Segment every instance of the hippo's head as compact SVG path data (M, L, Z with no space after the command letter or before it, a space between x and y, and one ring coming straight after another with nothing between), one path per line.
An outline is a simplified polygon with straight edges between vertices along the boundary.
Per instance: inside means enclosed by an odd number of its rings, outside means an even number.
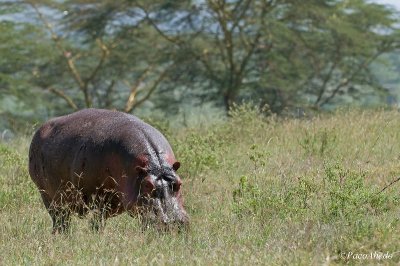
M181 188L182 182L176 171L180 166L180 162L175 162L172 167L164 166L160 169L157 167L152 167L144 168L139 166L135 169L139 172L140 180L139 178L140 186L138 202L141 207L141 212L145 225L151 224L155 224L158 229L166 229L176 225L180 228L187 227L189 221L188 216L183 206L183 200L181 194Z

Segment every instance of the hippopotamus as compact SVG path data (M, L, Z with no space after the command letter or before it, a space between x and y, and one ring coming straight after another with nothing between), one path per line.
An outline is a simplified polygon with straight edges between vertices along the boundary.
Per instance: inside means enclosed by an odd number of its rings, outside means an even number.
M71 213L75 213L82 217L89 213L93 214L91 220L92 228L98 230L103 228L107 218L126 212L132 216L141 216L144 225L148 227L152 224L159 228L170 227L177 224L179 228L188 226L189 219L183 205L182 188L182 181L177 172L181 164L176 159L170 145L164 136L156 129L134 116L123 112L98 109L84 109L71 114L52 119L43 124L34 134L29 151L29 174L39 190L43 202L52 219L53 225L53 233L59 233L68 231Z

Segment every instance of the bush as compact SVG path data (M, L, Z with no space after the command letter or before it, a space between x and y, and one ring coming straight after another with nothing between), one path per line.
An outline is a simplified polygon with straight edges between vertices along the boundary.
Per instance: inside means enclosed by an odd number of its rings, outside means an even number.
M175 153L184 166L185 164L185 168L184 176L189 177L195 177L204 172L208 170L216 169L220 165L221 152L224 144L224 140L220 138L214 131L210 131L206 133L193 131L186 135L185 139L177 142L175 146Z
M322 180L316 177L304 176L288 182L264 181L263 186L257 181L262 180L262 176L257 176L253 171L253 179L246 176L241 176L237 188L233 190L233 212L240 217L247 217L252 216L256 218L264 219L274 217L279 217L285 219L296 217L303 219L307 219L311 213L313 215L313 219L329 223L335 220L345 220L347 221L356 220L366 215L375 215L386 212L390 210L393 202L397 202L397 198L393 196L389 197L386 193L378 193L377 186L372 186L366 183L366 173L361 171L358 172L345 169L338 163L334 164L326 164ZM250 156L253 160L258 157L251 154Z
M346 219L355 218L368 214L372 215L386 211L389 209L390 201L395 198L389 199L387 195L383 193L378 193L377 187L366 184L366 173L362 171L357 172L344 169L337 163L330 165L325 165L325 171L323 187L325 201L323 201L322 216L325 220L340 218Z

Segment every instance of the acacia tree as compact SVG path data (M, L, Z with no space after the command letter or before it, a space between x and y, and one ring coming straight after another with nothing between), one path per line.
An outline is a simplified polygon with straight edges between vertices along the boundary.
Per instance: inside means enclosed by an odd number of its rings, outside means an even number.
M267 34L266 15L274 9L273 1L259 1L245 0L235 1L210 0L197 4L193 3L184 9L170 11L176 14L184 14L176 23L176 27L183 29L183 31L170 33L161 29L161 25L169 23L165 19L171 16L156 16L150 11L142 8L149 22L160 35L193 59L183 62L186 70L196 72L198 76L203 75L204 87L211 87L217 94L221 96L226 110L236 101L244 82L250 71L250 67L257 58L253 57L258 53L263 52L267 53L271 49L271 45L262 41L262 37ZM208 98L219 98L214 96Z
M94 106L119 109L129 113L147 101L159 86L162 81L167 78L168 72L174 64L173 60L161 57L157 54L152 55L143 51L148 48L146 42L150 42L155 39L155 35L147 34L145 28L140 25L144 19L138 14L130 14L137 20L133 23L118 19L120 9L124 9L124 5L111 6L105 1L100 4L87 4L91 1L73 1L57 3L46 1L34 1L28 0L24 2L37 14L38 23L42 24L53 42L54 48L58 53L58 57L38 67L40 73L37 76L36 85L45 88L65 101L70 108L75 110L80 108ZM122 22L116 26L112 24L117 22Z
M40 115L46 115L47 99L37 95L41 92L36 90L32 84L32 78L36 74L36 66L43 63L52 57L51 44L43 40L38 47L36 37L47 39L41 33L40 28L33 24L12 20L12 14L21 11L13 5L16 3L10 1L8 2L4 1L0 7L0 44L0 129L8 128L17 131L22 129L26 130L26 125L24 121L27 119L31 120L36 118Z
M196 68L198 75L202 75L204 87L213 88L215 100L222 96L225 109L229 109L231 103L246 98L255 99L260 98L277 111L291 105L309 106L310 102L312 107L319 108L332 102L341 94L352 96L364 93L366 85L376 90L382 89L370 69L370 65L382 54L398 48L398 30L395 26L399 19L394 16L394 11L384 6L364 1L286 1L238 0L234 1L216 0L210 0L191 5L190 9L179 11L187 14L188 19L181 20L181 27L187 30L178 34L162 30L160 26L167 22L160 17L151 16L151 12L145 11L148 19L156 30L166 39L191 56L198 64L191 62L185 69Z
M364 1L344 1L333 5L327 3L320 2L318 8L308 9L306 5L298 8L299 13L293 14L295 24L290 29L299 41L296 45L296 51L302 51L303 55L302 61L308 66L300 88L302 93L311 98L311 105L318 109L334 101L339 94L353 95L362 94L366 91L365 85L380 91L381 87L371 70L370 66L378 57L399 47L398 29L395 28L396 20L392 11L379 5L368 3ZM309 17L315 18L310 22Z
M52 57L46 57L35 66L34 85L51 92L73 109L91 106L114 108L130 112L146 103L152 103L153 107L174 108L184 100L190 103L212 102L228 110L232 103L247 99L256 100L261 99L261 104L268 104L277 113L289 106L311 106L318 109L338 100L342 94L352 97L366 92L365 85L376 90L381 89L369 67L382 54L398 48L398 30L395 26L398 21L393 10L362 0L352 1L247 0L161 1L110 1L73 0L65 1L25 0L47 34L47 38L52 40Z

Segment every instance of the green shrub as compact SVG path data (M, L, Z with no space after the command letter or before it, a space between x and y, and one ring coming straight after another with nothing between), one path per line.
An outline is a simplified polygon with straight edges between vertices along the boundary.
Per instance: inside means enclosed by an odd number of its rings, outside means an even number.
M322 217L326 220L340 217L345 219L354 218L367 214L374 214L386 211L389 209L390 200L387 195L383 193L377 193L377 187L366 184L366 173L362 171L352 171L344 169L338 164L329 164L325 165L325 171L323 188L325 199L323 202Z
M361 171L357 172L344 169L337 163L332 165L326 164L322 180L315 177L304 176L287 182L278 182L275 180L264 182L262 187L260 183L262 177L253 174L252 178L245 176L240 177L239 184L233 191L233 211L237 216L242 217L254 216L262 219L274 217L284 219L297 217L301 220L307 218L309 214L312 214L315 220L327 222L343 220L350 221L359 219L367 215L375 215L389 211L393 205L392 203L398 201L396 197L390 197L384 193L377 193L377 188L366 183L366 173Z
M257 184L252 184L247 176L241 176L239 183L238 188L233 191L233 199L234 203L233 208L233 212L240 217L250 215L254 215L258 213L260 206L261 202L260 201L262 197L261 192Z
M224 144L224 140L220 138L214 131L209 131L205 133L193 131L186 135L184 140L178 141L175 146L175 152L177 156L182 163L185 167L184 174L187 177L195 177L204 172L205 171L215 169L219 166L221 158L222 148Z
M20 154L15 151L12 150L6 146L0 143L0 167L4 168L12 166L21 165L23 160L23 158Z

